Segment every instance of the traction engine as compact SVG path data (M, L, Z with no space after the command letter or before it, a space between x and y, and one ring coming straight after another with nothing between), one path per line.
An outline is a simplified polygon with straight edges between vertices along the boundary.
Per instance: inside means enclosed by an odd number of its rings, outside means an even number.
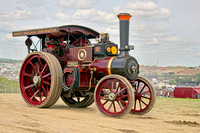
M41 108L45 108L50 107L55 104L60 97L69 107L83 108L89 106L95 102L99 111L106 115L119 118L125 115L129 112L136 115L142 115L148 112L153 108L155 101L155 93L151 84L147 79L138 76L139 72L139 65L136 59L128 54L134 47L129 45L129 20L132 15L125 13L118 14L120 25L120 43L119 54L118 51L118 45L110 41L108 33L101 33L101 35L97 32L89 28L76 25L68 25L57 27L19 31L13 32L13 36L26 36L28 37L25 43L28 49L28 54L21 67L19 78L20 89L24 101L29 105ZM40 49L39 51L31 38L35 36L39 38L40 45ZM96 44L91 44L90 39L100 38Z

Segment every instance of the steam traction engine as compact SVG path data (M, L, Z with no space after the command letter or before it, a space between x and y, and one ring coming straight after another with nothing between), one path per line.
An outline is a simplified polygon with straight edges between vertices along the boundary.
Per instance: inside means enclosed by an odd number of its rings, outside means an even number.
M91 29L82 26L72 25L48 28L13 32L13 36L26 36L28 37L25 43L28 49L28 55L25 59L21 67L19 79L21 93L26 103L32 106L43 108L46 108L54 105L61 95L62 100L69 106L80 108L86 107L95 102L97 107L103 114L114 117L121 117L130 112L133 114L140 115L144 114L150 111L154 105L155 101L155 93L151 84L144 78L138 77L139 69L139 65L136 59L128 54L129 53L131 46L128 45L129 31L129 20L132 16L126 13L122 13L118 15L120 22L120 42L119 55L118 52L118 45L110 41L107 33L103 34L99 37L99 33ZM38 37L41 43L41 52L38 51L36 46L32 47L33 42L31 38L34 36ZM94 38L100 38L97 44L91 44L89 40Z

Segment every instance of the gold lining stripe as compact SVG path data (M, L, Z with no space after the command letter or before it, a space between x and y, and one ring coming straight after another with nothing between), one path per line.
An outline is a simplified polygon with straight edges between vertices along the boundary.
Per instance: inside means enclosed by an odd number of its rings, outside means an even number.
M108 64L108 73L110 76L111 72L111 65L112 61L115 57L115 56L111 58Z

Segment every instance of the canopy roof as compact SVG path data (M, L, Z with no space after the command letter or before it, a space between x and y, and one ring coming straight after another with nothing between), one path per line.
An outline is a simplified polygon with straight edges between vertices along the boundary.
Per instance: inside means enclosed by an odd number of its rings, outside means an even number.
M81 35L83 34L87 36L88 39L95 38L99 37L99 33L94 30L83 26L75 25L63 25L65 26L53 27L45 28L35 29L19 31L16 31L12 32L13 37L22 36L29 36L27 37L36 36L40 38L45 36L43 35L50 34L55 37L64 36L66 36L69 32L72 35L76 36Z

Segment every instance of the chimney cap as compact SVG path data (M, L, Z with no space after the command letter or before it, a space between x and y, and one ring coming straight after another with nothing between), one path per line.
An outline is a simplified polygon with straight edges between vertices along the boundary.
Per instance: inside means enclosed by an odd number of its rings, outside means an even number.
M118 20L129 20L132 16L128 13L121 13L116 16L120 19Z

